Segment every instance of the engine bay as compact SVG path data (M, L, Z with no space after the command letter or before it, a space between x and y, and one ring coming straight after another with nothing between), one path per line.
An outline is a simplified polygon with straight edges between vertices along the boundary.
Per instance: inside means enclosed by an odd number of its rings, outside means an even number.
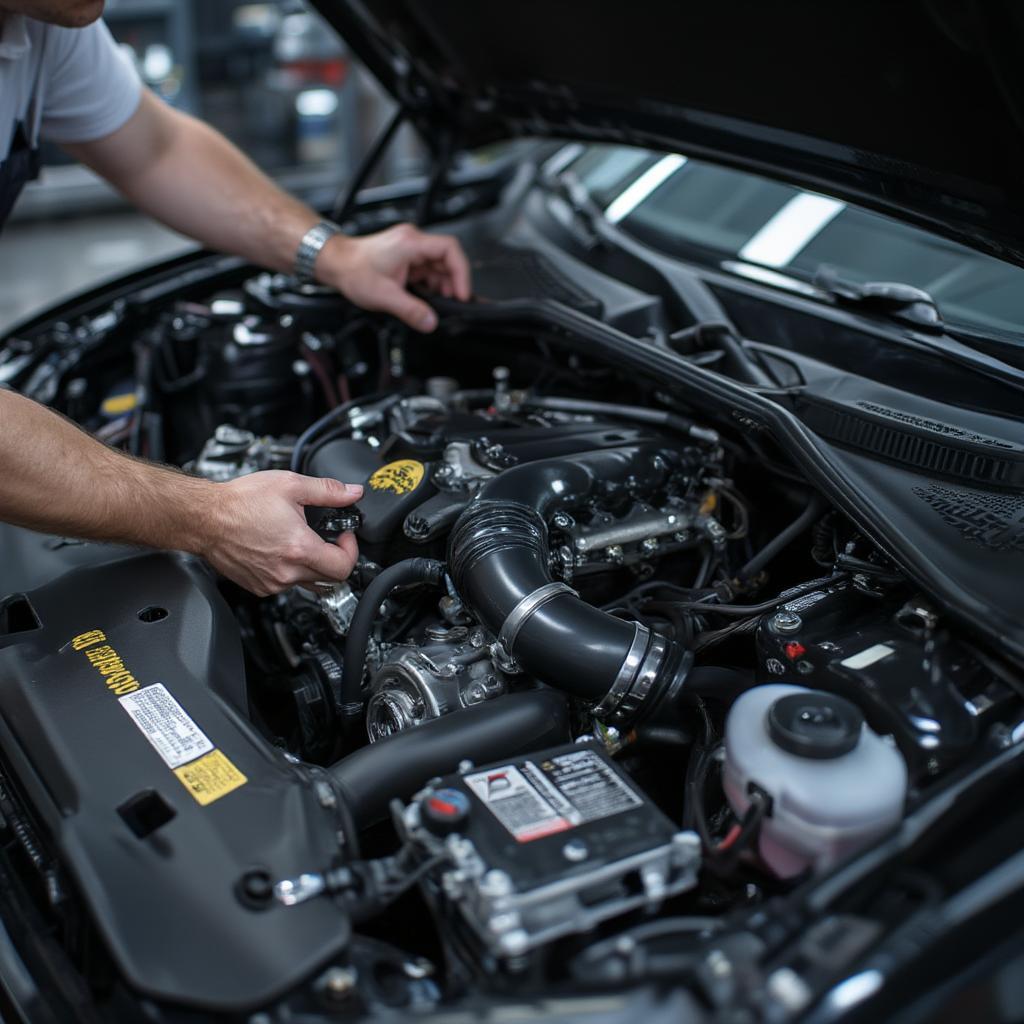
M728 941L760 944L749 960L762 961L770 924L794 937L824 921L777 909L893 834L996 752L1022 719L1020 680L957 627L845 513L827 503L764 431L703 416L674 383L625 372L563 326L452 316L427 340L350 308L337 295L275 275L231 272L226 283L163 302L142 331L122 332L123 305L81 324L56 326L50 356L26 369L21 386L110 444L218 482L273 468L363 485L356 507L306 510L309 523L326 541L352 531L361 553L353 576L258 598L185 556L112 548L3 528L5 562L14 581L0 608L0 807L6 824L5 885L27 881L16 905L43 921L86 992L126 1020L140 998L151 1020L182 1020L180 1008L291 1019L393 1008L418 1011L480 997L599 991L686 976L705 1005L727 1004L713 965ZM797 1002L841 968L839 959L790 978L776 961L760 983ZM875 942L882 926L847 911L849 957Z

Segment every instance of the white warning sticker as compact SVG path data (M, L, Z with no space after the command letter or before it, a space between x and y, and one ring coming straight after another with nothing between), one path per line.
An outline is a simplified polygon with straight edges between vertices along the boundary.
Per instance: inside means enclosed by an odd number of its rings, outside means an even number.
M540 762L525 761L519 766L508 765L466 776L465 781L476 795L519 842L527 842L639 807L644 802L612 768L592 750L578 750L555 756Z
M593 751L582 749L541 761L537 767L532 762L523 767L530 777L542 779L545 787L558 797L554 801L557 807L559 801L567 807L566 816L575 824L602 819L642 805L643 801L612 768Z
M547 799L538 792L517 767L508 765L466 776L464 781L515 838L518 842L526 842L572 828L573 823L557 811Z
M176 769L213 750L213 744L184 710L162 683L155 683L117 699L160 756L171 769Z
M895 652L895 648L883 643L874 645L846 658L839 663L843 666L855 670L862 670L888 657Z

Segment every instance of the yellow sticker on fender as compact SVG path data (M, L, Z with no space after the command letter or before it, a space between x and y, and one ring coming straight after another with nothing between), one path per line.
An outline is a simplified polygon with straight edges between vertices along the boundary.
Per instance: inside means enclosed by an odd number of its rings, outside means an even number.
M209 753L189 763L174 770L175 774L199 803L204 807L245 784L248 780L220 750L215 749Z
M373 473L369 480L369 486L375 490L386 490L391 491L400 496L407 494L416 489L423 479L425 468L419 461L406 459L392 462L385 465Z

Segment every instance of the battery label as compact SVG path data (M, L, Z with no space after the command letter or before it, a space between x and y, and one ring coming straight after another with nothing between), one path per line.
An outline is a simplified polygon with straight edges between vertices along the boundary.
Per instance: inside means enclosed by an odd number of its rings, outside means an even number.
M549 801L542 796L517 767L509 765L466 776L464 781L510 833L521 843L572 828L572 823L556 811Z
M518 842L524 843L641 806L643 801L614 770L593 751L579 750L549 758L539 764L529 761L518 767L509 765L465 776L464 781Z
M169 768L175 769L213 750L213 744L170 693L162 683L156 683L119 698L121 704Z
M642 805L643 800L614 769L593 751L582 749L544 760L539 766L545 780L575 811L578 816L577 824L602 819Z

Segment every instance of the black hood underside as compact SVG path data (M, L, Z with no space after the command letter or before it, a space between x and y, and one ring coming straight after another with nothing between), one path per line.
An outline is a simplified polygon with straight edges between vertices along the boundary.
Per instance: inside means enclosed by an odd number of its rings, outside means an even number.
M1010 0L861 0L857 4L799 0L783 4L736 0L614 3L591 0L522 0L515 4L472 3L462 0L315 0L320 10L406 109L429 142L471 146L513 136L548 135L631 143L716 159L862 203L1013 261L1024 262L1024 7Z

